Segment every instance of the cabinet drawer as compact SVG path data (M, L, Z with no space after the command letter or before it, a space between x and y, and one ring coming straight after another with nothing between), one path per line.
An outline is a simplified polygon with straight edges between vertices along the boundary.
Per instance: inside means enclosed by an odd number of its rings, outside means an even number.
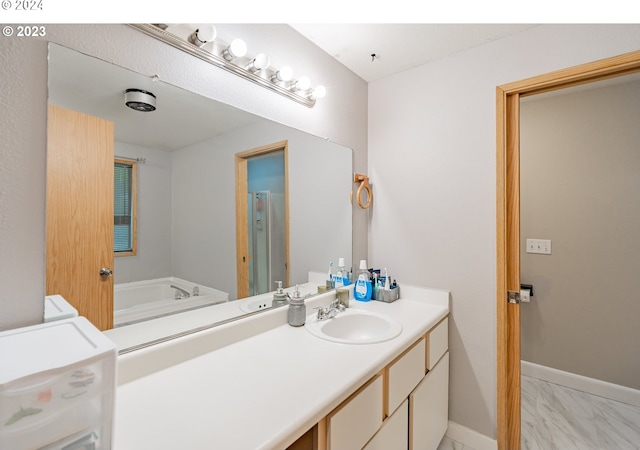
M444 319L427 333L426 371L431 370L448 349L448 317Z
M439 444L446 432L448 425L448 401L449 379L449 353L445 351L445 354L434 368L425 376L423 380L411 394L409 398L410 408L409 435L409 450L437 449Z
M382 375L376 375L373 379L329 415L327 419L327 436L328 450L361 449L371 438L381 426L383 413L382 408Z
M369 442L363 450L371 450L408 449L408 419L409 415L408 400L406 397L404 401L401 405L390 417L385 420L381 428L375 436Z
M385 415L391 415L396 409L408 396L424 376L425 372L425 353L426 343L424 338L422 338L388 367L387 375L388 377L388 403Z

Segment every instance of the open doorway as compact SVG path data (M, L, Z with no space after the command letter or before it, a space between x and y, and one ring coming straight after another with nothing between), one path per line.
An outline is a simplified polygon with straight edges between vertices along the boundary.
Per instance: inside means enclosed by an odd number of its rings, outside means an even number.
M521 444L520 316L520 306L517 301L520 289L520 98L526 96L628 74L640 71L640 51L630 53L531 78L497 87L497 140L497 221L497 320L498 442L498 449L519 449Z
M288 206L287 141L283 141L236 154L236 237L237 261L238 298L265 293L274 290L276 281L281 281L284 288L289 285L289 233Z

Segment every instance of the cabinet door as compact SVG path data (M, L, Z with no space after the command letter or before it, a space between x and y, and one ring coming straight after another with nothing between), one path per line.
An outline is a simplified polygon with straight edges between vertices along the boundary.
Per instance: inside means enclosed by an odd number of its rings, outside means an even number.
M328 450L361 449L371 438L381 426L383 413L382 406L382 375L377 375L352 397L345 402L328 416L327 422Z
M388 380L388 404L386 414L391 415L399 405L408 397L411 392L423 378L425 373L425 339L420 339L417 343L399 358L390 365L387 372Z
M381 428L369 443L365 446L364 450L400 450L408 448L408 430L409 402L406 398L399 408L395 411L393 415L386 419Z
M410 396L409 445L410 450L436 450L447 429L448 423L448 397L449 375L449 354L447 351L436 366L426 375Z
M427 339L428 343L427 348L427 354L426 359L427 363L426 370L431 370L437 363L441 357L448 349L448 318L445 318L427 334Z

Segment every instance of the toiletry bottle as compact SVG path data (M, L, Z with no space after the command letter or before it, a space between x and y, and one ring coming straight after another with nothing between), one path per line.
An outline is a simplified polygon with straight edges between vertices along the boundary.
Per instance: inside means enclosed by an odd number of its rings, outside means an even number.
M275 307L287 304L288 303L288 299L287 295L282 288L282 281L276 281L277 287L277 291L274 293L272 303L272 307Z
M330 260L329 267L326 283L327 289L331 289L335 288L335 280L332 271L333 262L331 261Z
M334 277L335 283L335 289L340 288L345 286L349 284L348 276L348 272L344 266L344 258L339 258L338 267L336 273Z
M288 320L289 325L296 327L301 326L305 324L306 314L306 306L304 302L305 297L300 297L299 287L300 286L296 285L293 297L289 297Z
M369 273L366 266L367 266L366 260L360 260L360 269L358 273L357 278L354 285L354 296L355 300L362 301L370 301L372 296L372 287L371 282L369 278Z

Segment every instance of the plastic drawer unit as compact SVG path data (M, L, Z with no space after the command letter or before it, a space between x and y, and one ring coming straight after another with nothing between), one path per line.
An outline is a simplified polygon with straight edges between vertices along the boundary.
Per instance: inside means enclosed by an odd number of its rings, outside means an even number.
M83 316L0 332L0 448L13 450L42 449L86 450L93 449L107 450L111 448L115 388L116 346L98 330Z

